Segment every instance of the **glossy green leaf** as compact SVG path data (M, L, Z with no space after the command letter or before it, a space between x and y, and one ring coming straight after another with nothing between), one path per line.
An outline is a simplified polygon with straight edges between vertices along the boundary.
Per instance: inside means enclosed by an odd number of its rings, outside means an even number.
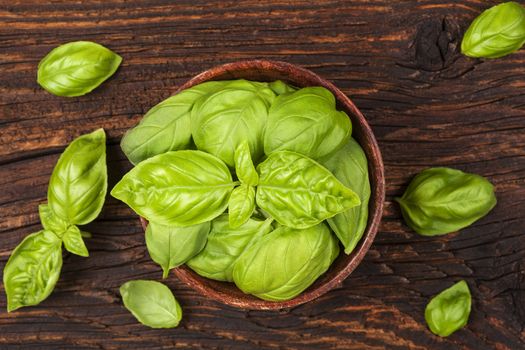
M268 84L268 87L277 95L281 95L286 93L290 93L296 91L296 89L280 80L278 80Z
M361 204L336 215L328 219L328 223L339 239L345 248L345 253L350 254L354 249L364 233L367 226L368 214L368 204L371 192L368 169L368 164L366 156L360 145L351 137L343 148L320 161L327 169L331 171L338 180L346 186L354 191L360 198Z
M63 220L72 224L82 225L93 221L99 214L103 206L107 189L107 178L105 134L103 129L99 129L89 134L82 135L69 144L58 160L50 179L48 190L48 204L54 214Z
M138 125L126 132L121 141L121 148L131 162L135 165L144 160L153 156L171 151L185 149L190 145L191 139L191 133L190 122L191 110L196 100L221 88L228 82L211 81L203 83L182 91L176 95L172 96L158 104L148 111Z
M506 2L492 7L484 12L474 20L466 32L462 41L461 48L463 54L472 57L497 58L507 55L520 49L525 42L525 8L517 2Z
M253 159L258 160L263 152L263 134L267 119L269 106L275 95L269 88L265 87L250 88L254 83L243 81L236 81L215 93L200 99L196 102L192 111L192 117L191 126L193 139L198 149L202 150L217 156L229 166L234 168L234 154L238 145L244 141L248 142Z
M153 328L172 328L178 326L182 316L182 310L179 304L168 287L159 282L143 280L136 280L127 282L120 287L120 292L124 305L134 316L138 321L147 326Z
M332 93L323 87L309 87L279 96L272 105L269 111L267 125L264 136L264 151L267 155L280 150L287 150L300 153L314 159L322 157L336 150L343 145L351 134L352 128L351 122L346 113L336 110L335 99Z
M258 184L258 175L255 168L252 160L248 143L244 141L240 143L235 152L235 168L238 179L243 183L248 185L255 186Z
M433 333L442 337L446 337L463 327L467 324L471 309L471 295L466 281L459 281L451 287L443 291L431 299L425 310L425 319L430 329Z
M123 177L116 185L111 192L112 196L128 204L134 211L151 222L167 225L178 226L190 226L209 221L221 214L227 208L229 197L235 185L228 167L217 157L200 151L186 150L169 152L148 159L140 163Z
M53 213L48 204L40 204L39 207L39 214L41 223L45 230L50 231L54 233L60 238L62 238L63 234L67 231L70 226L70 224Z
M163 271L163 279L168 276L170 269L180 266L200 252L206 244L209 231L210 231L210 222L206 222L191 226L185 227L167 226L150 222L147 227L145 237L148 251L153 261L160 265Z
M402 197L395 200L400 204L402 213L407 225L421 235L430 236L444 234L457 231L470 225L487 214L497 204L493 186L488 180L478 175L472 174L449 168L430 168L423 171L412 180Z
M233 270L233 279L238 288L245 292L266 300L276 301L289 300L300 294L328 269L339 253L339 247L336 239L325 224L320 224L306 229L298 230L283 226L264 236L246 250L235 263Z
M259 207L265 210L282 225L298 228L306 228L315 225L328 218L360 204L359 196L350 189L346 187L328 170L316 162L300 154L287 151L280 151L271 154L257 169L259 173L259 184L257 188L256 200Z
M39 63L38 68L37 81L44 89L56 95L70 97L83 95L91 91L100 85L104 81L114 74L123 59L120 56L103 46L93 42L83 41L77 41L64 44L57 47L47 54Z
M62 237L63 243L66 250L74 254L85 257L89 257L89 253L82 237L81 231L74 225L72 225L64 233Z
M244 251L261 237L272 230L271 219L263 220L265 221L252 218L247 220L244 224L237 228L231 228L229 222L228 215L222 215L212 221L212 227L208 237L208 241L204 249L196 256L186 263L189 267L201 276L215 280L233 282L232 276L233 268L236 261L242 253Z
M4 286L7 296L7 307L8 311L13 311L21 307L34 305L38 304L49 296L54 288L59 277L62 265L62 257L61 240L53 233L49 231L43 230L36 233L30 234L18 245L12 253L4 269L3 280Z
M255 207L255 189L253 186L242 184L232 191L229 201L228 209L229 213L229 220L231 228L236 228L242 225L250 218L254 211Z

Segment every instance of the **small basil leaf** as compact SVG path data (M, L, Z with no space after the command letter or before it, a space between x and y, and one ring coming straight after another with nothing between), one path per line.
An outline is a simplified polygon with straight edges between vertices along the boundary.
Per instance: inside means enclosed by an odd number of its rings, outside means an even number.
M243 184L234 189L231 194L229 201L228 209L229 213L229 223L232 228L236 228L240 226L246 222L250 217L253 213L255 208L255 187Z
M268 84L268 87L277 95L281 95L286 93L290 93L296 91L296 89L280 80L278 80Z
M459 281L451 287L443 291L431 299L425 310L425 319L430 329L433 333L442 337L446 337L463 327L467 324L471 309L471 295L466 281Z
M449 168L430 168L423 171L412 180L402 197L395 200L400 204L402 213L407 225L420 234L427 236L439 235L457 231L470 225L487 214L497 204L493 186L488 180L478 175L472 174Z
M328 223L345 248L345 253L350 254L354 249L361 238L367 226L368 212L368 204L371 192L369 179L367 158L364 152L358 143L351 137L342 149L323 159L321 163L334 174L334 176L346 186L356 192L360 199L361 204L336 215L328 219Z
M228 82L211 81L194 86L166 99L149 110L137 126L127 131L121 141L121 148L130 161L135 165L144 160L153 156L171 151L187 148L190 144L191 140L190 118L191 114L191 110L196 100L221 88Z
M58 96L65 96L70 97L83 95L91 91L100 85L104 81L114 74L123 59L120 56L103 46L93 42L83 41L77 41L64 44L54 49L41 60L38 67L37 81L44 89Z
M172 328L178 326L182 316L182 310L179 304L168 287L159 282L143 280L128 281L120 287L120 292L124 305L140 323L152 328Z
M339 247L336 239L324 223L307 229L299 230L283 226L262 237L250 247L245 250L235 264L233 270L233 279L238 288L245 292L266 300L277 301L292 299L302 292L327 270L339 253Z
M7 309L9 312L25 306L29 306L38 304L49 296L54 288L59 277L62 265L62 256L61 241L55 234L50 231L43 230L36 233L30 234L18 245L12 253L4 269L3 280L4 286L7 296Z
M68 222L62 219L53 213L48 204L40 204L39 207L39 214L41 223L45 230L51 231L56 234L60 238L62 238L63 234L67 231L70 225Z
M74 254L85 257L89 257L89 253L85 244L82 237L81 231L74 224L68 228L68 230L63 234L62 239L66 250Z
M215 280L233 282L232 275L233 267L240 254L260 238L272 230L271 219L264 220L248 219L244 224L237 228L233 229L229 223L228 215L222 215L212 221L212 225L205 248L196 256L186 263L189 267L201 276Z
M126 203L136 212L151 222L167 225L178 226L190 226L209 221L221 214L227 208L229 196L235 185L228 167L221 160L214 156L200 151L186 150L182 151L174 151L155 156L140 163L124 176L111 192L112 196Z
M462 53L471 57L497 58L507 55L520 49L525 42L525 8L517 2L506 2L492 7L484 12L474 20L466 32L462 41L461 48Z
M72 224L82 225L93 221L99 214L103 206L107 189L107 179L105 134L103 129L99 129L89 134L82 135L69 144L58 160L50 179L48 190L48 204L53 213L63 220Z
M351 134L352 126L350 119L344 112L335 110L335 98L330 91L321 87L309 87L279 96L269 110L268 121L264 136L264 152L268 155L276 151L283 150L294 151L315 159L325 156L341 147Z
M249 144L244 140L237 148L235 152L235 168L237 176L241 182L248 185L255 186L258 184L258 175L254 166L250 153Z
M258 166L259 180L256 197L257 204L283 225L295 228L305 228L316 225L322 221L344 211L360 204L359 197L351 190L343 185L333 174L316 162L300 154L287 151L281 151L270 154L265 161Z
M167 226L150 222L147 227L145 236L147 248L152 260L161 266L163 271L163 279L168 276L170 269L180 266L200 252L206 244L208 234L210 230L210 222L206 222L191 226L185 227Z

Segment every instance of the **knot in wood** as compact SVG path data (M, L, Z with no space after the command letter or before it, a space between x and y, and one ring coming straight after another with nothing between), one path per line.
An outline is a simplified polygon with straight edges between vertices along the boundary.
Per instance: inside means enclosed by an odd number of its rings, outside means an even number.
M424 22L419 26L415 41L415 62L417 68L428 71L438 71L448 67L454 62L454 57L458 54L458 50L460 39L460 33L459 26L456 22L445 17L441 20L431 19Z

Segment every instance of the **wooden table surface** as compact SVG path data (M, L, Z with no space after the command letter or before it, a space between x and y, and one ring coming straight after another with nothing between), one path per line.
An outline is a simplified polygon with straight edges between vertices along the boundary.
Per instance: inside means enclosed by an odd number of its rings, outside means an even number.
M469 59L459 53L459 44L466 27L480 12L498 1L473 0L369 1L224 1L212 3L188 0L56 2L0 0L0 269L4 266L12 249L28 234L40 229L37 206L45 201L48 180L58 156L74 137L103 126L108 134L108 161L111 187L130 167L119 148L120 138L150 107L169 96L180 84L201 71L222 63L253 58L277 59L300 65L328 78L349 95L366 116L380 143L386 168L387 196L383 220L377 238L362 263L342 286L309 304L280 312L242 311L207 300L172 277L166 282L184 307L182 325L172 330L152 330L141 325L123 308L117 288L130 279L160 279L161 271L148 257L141 228L131 209L109 197L100 217L86 228L94 234L86 243L92 256L86 258L65 254L63 272L53 294L38 307L30 307L8 314L3 289L0 298L0 349L160 349L164 348L243 349L525 349L525 50L498 60ZM399 208L393 201L416 173L430 166L448 166L487 176L496 186L498 205L488 216L459 233L436 238L417 236L401 222ZM124 60L116 75L92 93L79 98L60 98L47 93L36 84L37 62L56 45L75 40L94 40L121 54ZM436 337L426 329L423 312L430 297L461 279L468 281L474 301L468 326L447 338Z

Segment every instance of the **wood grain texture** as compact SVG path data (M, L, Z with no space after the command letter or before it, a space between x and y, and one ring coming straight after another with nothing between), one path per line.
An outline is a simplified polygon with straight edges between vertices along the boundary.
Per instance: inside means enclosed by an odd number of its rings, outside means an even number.
M241 349L525 349L525 93L525 50L496 61L464 58L458 51L462 34L474 16L497 1L454 1L432 0L410 1L224 1L211 3L196 1L122 1L56 2L0 1L0 267L4 266L11 251L24 236L39 229L37 205L45 201L48 179L60 152L74 137L103 126L107 131L110 186L130 167L117 145L124 131L136 123L149 108L174 92L178 86L199 72L219 64L236 60L261 58L281 60L301 65L333 82L354 101L368 119L378 139L386 165L387 197L383 221L373 246L361 264L341 286L313 302L282 312L236 310L204 298L174 279L167 281L185 310L181 326L172 330L152 330L139 325L122 306L117 287L133 278L161 279L161 271L148 257L140 224L126 206L109 197L100 218L86 228L94 237L86 242L91 254L89 259L65 254L63 274L53 294L40 305L7 315L5 295L0 293L0 349L162 349L166 348ZM487 176L496 186L498 204L491 214L460 233L434 238L418 236L401 223L399 208L392 202L417 172L429 166L449 166ZM53 47L72 40L94 40L116 51L125 59L115 76L87 96L69 99L52 96L36 85L36 71L39 60ZM423 312L429 298L460 279L467 279L473 295L473 309L468 326L445 340L434 336L425 327Z

